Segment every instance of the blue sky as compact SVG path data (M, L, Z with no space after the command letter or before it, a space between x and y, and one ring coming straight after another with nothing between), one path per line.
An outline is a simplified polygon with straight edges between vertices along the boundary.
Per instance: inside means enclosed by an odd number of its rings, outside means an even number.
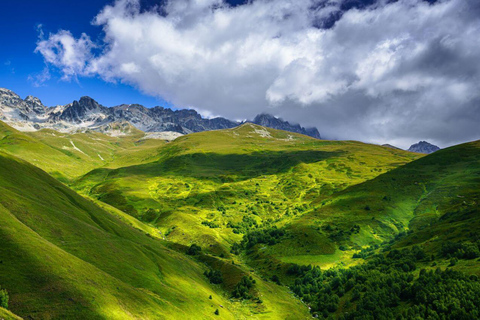
M56 32L61 29L70 30L74 36L79 36L83 32L87 33L94 39L101 36L101 27L90 25L92 20L109 1L93 0L74 1L52 0L3 0L1 4L0 18L2 29L0 33L0 87L4 87L17 93L23 98L28 95L33 95L39 97L45 105L67 104L85 95L93 97L101 103L107 106L112 106L124 103L138 103L150 107L158 105L165 106L170 106L170 104L161 99L146 95L131 86L115 83L108 83L96 77L82 77L77 80L65 81L60 80L61 76L54 68L50 68L51 79L40 86L36 86L29 78L41 74L45 67L42 55L34 52L39 34L38 26L42 24L42 30L47 34Z

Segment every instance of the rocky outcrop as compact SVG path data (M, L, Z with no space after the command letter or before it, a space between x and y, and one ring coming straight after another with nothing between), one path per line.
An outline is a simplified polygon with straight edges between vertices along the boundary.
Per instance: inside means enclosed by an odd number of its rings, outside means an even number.
M67 132L94 130L107 133L111 130L118 134L118 125L110 126L108 124L128 122L136 128L145 132L175 132L181 134L221 129L226 129L235 127L242 123L219 117L211 119L203 118L197 111L186 109L176 110L160 107L149 108L136 104L126 104L113 107L106 107L101 105L92 98L85 96L79 100L63 106L45 107L37 97L29 96L24 100L12 91L0 88L0 119L19 130L30 131L46 128ZM253 123L272 128L305 134L320 139L320 134L316 128L306 129L297 124L293 125L286 121L267 114L261 114L254 119Z
M320 134L316 128L306 128L302 127L298 124L291 124L287 121L273 116L268 114L261 114L256 116L252 122L259 125L275 129L283 130L287 131L294 132L310 136L318 139L322 139L321 138Z

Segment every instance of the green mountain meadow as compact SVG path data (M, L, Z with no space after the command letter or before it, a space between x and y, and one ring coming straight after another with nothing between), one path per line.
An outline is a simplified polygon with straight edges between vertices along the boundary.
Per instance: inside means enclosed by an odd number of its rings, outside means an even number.
M480 197L480 141L472 142L447 148L426 156L401 150L353 141L327 141L247 123L235 128L190 134L168 142L152 139L132 127L116 137L93 131L69 134L44 129L36 132L20 132L0 122L0 288L5 290L5 297L0 296L0 319L51 319L308 319L312 317L339 319L471 319L480 317L480 222L478 218Z

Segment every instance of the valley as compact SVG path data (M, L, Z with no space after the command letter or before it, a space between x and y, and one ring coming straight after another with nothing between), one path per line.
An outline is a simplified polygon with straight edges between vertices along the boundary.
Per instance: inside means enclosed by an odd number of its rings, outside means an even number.
M347 314L382 316L364 305L373 295L365 285L373 275L368 267L377 261L385 264L385 279L397 276L393 252L402 251L408 260L411 250L420 250L419 258L408 263L406 288L418 281L419 270L453 269L468 275L480 274L477 262L457 252L476 245L480 157L478 141L449 148L427 156L397 149L351 141L327 141L247 123L235 128L189 134L170 141L152 139L127 124L117 128L123 134L112 137L99 132L61 133L47 128L34 132L21 132L2 123L0 128L1 174L2 259L0 283L10 293L9 309L21 317L62 318L80 317L117 319L134 318L216 318L217 309L222 319L299 319L322 315L342 318ZM404 297L403 307L383 306L383 311L408 315L422 312L409 306L416 303ZM364 290L356 282L346 286L347 272L365 272ZM446 274L451 281L459 281L457 276ZM385 254L390 260L378 260Z

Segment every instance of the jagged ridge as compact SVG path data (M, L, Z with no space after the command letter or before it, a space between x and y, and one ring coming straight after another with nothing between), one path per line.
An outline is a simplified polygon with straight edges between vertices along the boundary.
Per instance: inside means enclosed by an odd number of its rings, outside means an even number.
M204 118L194 110L185 109L177 110L161 107L147 108L138 104L125 104L113 107L106 107L89 97L85 96L64 106L48 107L44 106L38 97L29 96L24 100L15 93L7 89L0 88L0 119L15 128L22 131L34 131L44 128L48 128L64 132L84 131L88 129L108 133L109 124L128 122L138 129L147 132L174 132L182 134L232 128L242 123L219 117L211 119ZM320 134L316 128L310 128L306 129L297 124L293 125L286 121L266 114L261 114L254 119L253 123L277 129L304 134L320 139Z

